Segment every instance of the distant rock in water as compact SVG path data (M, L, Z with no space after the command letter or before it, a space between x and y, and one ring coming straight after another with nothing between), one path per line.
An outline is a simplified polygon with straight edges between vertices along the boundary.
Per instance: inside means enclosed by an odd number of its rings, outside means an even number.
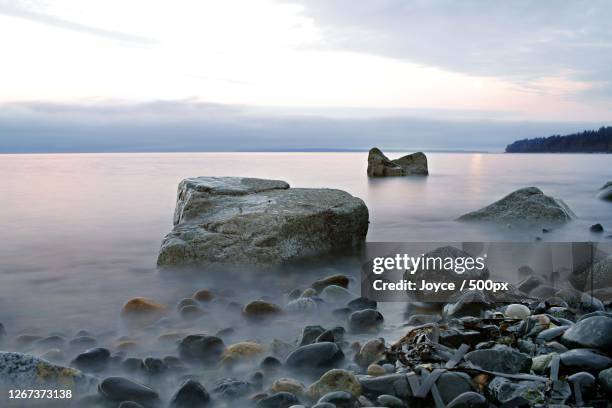
M380 149L376 148L372 148L369 152L368 159L367 175L371 177L401 176L414 175L428 175L428 170L427 159L424 153L419 152L404 156L398 159L391 160L386 157Z
M612 201L612 181L608 181L601 189L598 195L599 198L608 201Z
M179 185L177 202L174 217L174 229L164 238L158 257L158 266L223 263L230 264L276 264L290 260L314 256L326 253L358 247L364 242L368 228L368 209L362 200L340 190L326 189L291 188L285 181L234 177L198 177L183 180Z
M519 224L550 223L565 223L575 218L575 215L563 201L546 195L539 189L535 187L527 187L515 191L501 199L481 209L465 214L458 218L459 221L480 221Z

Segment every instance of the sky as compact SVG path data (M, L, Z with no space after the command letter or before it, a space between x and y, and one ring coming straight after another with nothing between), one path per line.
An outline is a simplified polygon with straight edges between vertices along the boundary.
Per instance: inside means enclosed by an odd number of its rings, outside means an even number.
M604 0L560 1L387 0L129 0L0 0L0 151L226 150L313 149L363 149L374 143L389 148L500 149L515 139L562 133L609 124L612 114L612 2Z

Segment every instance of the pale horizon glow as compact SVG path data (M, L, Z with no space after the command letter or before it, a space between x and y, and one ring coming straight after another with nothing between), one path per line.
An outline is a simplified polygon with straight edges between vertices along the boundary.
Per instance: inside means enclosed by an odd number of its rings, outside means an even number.
M179 2L133 0L129 2L114 0L84 2L76 0L23 1L0 0L0 46L3 52L0 80L0 103L39 101L66 103L82 102L188 100L269 109L332 108L452 110L490 112L492 118L538 121L605 121L611 119L612 103L608 96L585 97L585 93L597 91L598 81L588 81L566 69L534 76L529 81L508 79L507 75L480 75L441 68L420 62L329 46L330 36L338 36L307 13L303 5L271 0L235 0L213 1L186 0ZM446 47L442 43L430 47Z

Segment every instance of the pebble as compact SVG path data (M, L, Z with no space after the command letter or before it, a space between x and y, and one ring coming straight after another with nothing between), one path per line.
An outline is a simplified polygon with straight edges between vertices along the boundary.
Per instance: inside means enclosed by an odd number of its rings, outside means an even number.
M371 376L381 376L386 374L387 373L385 369L381 366L377 364L372 364L368 366L367 370L367 374Z
M349 330L354 333L370 333L379 331L384 321L383 315L375 309L367 309L351 313L348 320Z
M336 343L328 342L321 342L299 347L288 355L286 362L287 367L297 371L304 371L317 370L323 368L330 368L335 366L344 360L344 355L341 349Z
M193 296L193 299L200 302L208 302L212 300L213 300L214 296L213 292L207 289L203 289L196 291Z
M104 370L108 365L110 358L110 351L105 348L92 348L80 354L72 361L72 365L84 371L91 371L95 372Z
M344 391L350 393L354 398L358 398L362 393L361 384L355 375L351 371L340 369L332 369L323 374L320 379L312 384L307 391L308 396L313 399L317 399L326 394L337 391Z
M123 306L121 314L127 320L135 323L146 324L152 323L158 320L167 313L167 307L164 305L147 298L141 297L131 299Z
M108 400L117 401L134 401L140 403L147 403L157 401L159 397L158 393L146 386L122 377L108 377L101 382L98 387L99 393Z
M271 317L276 316L282 313L281 308L277 305L273 303L261 300L256 300L247 304L243 309L243 313L247 318L256 319L268 318Z
M272 392L276 393L279 392L288 392L297 396L301 396L305 394L306 390L305 386L297 380L290 378L279 378L273 382L270 388Z
M262 354L266 351L265 347L258 343L252 342L240 342L231 345L226 348L223 354L222 358L222 362L225 364L248 361L256 358Z
M170 408L182 408L205 407L211 403L210 395L201 383L192 379L186 381L174 395L171 399L170 404Z
M338 274L319 279L310 286L319 293L324 290L328 286L333 285L338 286L344 288L348 288L349 283L349 279L346 275Z
M182 358L188 361L195 360L198 362L206 364L217 364L221 359L225 350L225 346L223 342L219 337L206 335L189 335L181 340L178 347L179 353Z
M512 304L507 306L504 312L504 317L511 319L524 319L531 315L531 311L527 306L520 304Z
M298 398L294 395L288 392L279 392L267 397L262 399L257 402L256 408L287 408L300 402L299 401Z

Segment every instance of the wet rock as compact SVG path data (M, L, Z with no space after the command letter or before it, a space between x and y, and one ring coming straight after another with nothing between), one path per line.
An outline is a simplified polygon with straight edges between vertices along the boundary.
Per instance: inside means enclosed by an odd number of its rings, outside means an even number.
M288 392L299 397L304 395L306 391L305 386L300 382L294 379L290 378L279 378L272 383L270 390L275 393L282 392Z
M298 346L302 346L314 343L317 337L326 331L322 326L316 325L309 325L304 327L298 341Z
M540 332L536 337L536 342L543 343L552 341L557 339L561 337L564 333L570 326L559 326L553 328L547 329Z
M367 369L367 374L371 376L381 376L386 374L387 373L385 369L381 366L377 364L370 364Z
M566 373L575 373L581 371L586 371L594 374L598 374L602 370L606 369L612 366L612 358L609 357L593 349L588 349L581 348L577 349L573 349L560 354L561 370Z
M210 404L210 395L201 383L192 379L186 381L174 395L171 399L170 404L170 408L182 408L203 407Z
M158 320L167 313L167 307L150 299L139 297L130 300L124 305L121 314L128 321L137 323L146 324L152 323Z
M251 342L238 342L240 343L233 344L227 347L224 352L222 357L222 361L224 364L228 364L247 361L252 360L258 357L266 351L265 347L259 343Z
M375 309L367 309L353 312L349 317L348 322L349 330L354 333L370 333L379 331L384 321L383 315Z
M377 302L363 297L359 297L348 302L347 307L354 311L362 310L367 309L377 309Z
M168 368L165 362L158 358L148 357L143 360L143 368L146 373L150 375L157 375L165 372Z
M263 369L267 371L277 370L278 369L282 366L282 362L278 359L275 357L271 356L267 356L261 361L260 366Z
M364 242L368 227L368 211L363 201L343 191L331 189L312 189L298 188L290 189L288 184L283 181L232 177L197 177L183 180L179 185L174 221L174 229L164 238L158 258L158 266L221 263L256 265L275 264L294 259L313 256L337 250L358 247Z
M193 299L200 302L209 302L214 299L214 295L212 291L207 289L203 289L196 291L193 296Z
M330 403L337 408L357 408L357 400L354 395L348 392L342 391L335 391L326 394L320 398L317 404Z
M247 318L254 319L262 319L271 317L276 316L282 313L282 309L278 305L262 300L256 300L247 304L243 309L243 313Z
M221 359L225 350L225 346L223 342L219 337L206 335L189 335L181 340L178 347L179 352L182 358L188 361L194 360L201 363L208 364L217 364Z
M55 365L31 355L12 352L4 352L0 351L0 384L5 387L22 388L26 387L33 388L42 386L49 387L67 387L76 390L86 390L93 384L94 379L78 370L71 368Z
M110 350L103 348L94 348L86 351L80 354L72 361L72 365L84 371L100 371L105 369L108 365L110 358Z
M341 339L337 339L335 334L333 330L326 330L318 336L315 340L315 342L335 342L340 340Z
M451 328L452 329L444 330L440 331L439 343L446 346L454 348L458 348L463 344L467 344L473 347L477 344L483 340L483 336L481 332L477 331L469 330L459 330Z
M368 158L367 176L372 177L405 176L410 175L428 175L428 170L427 159L424 153L418 152L404 156L398 159L392 160L388 159L379 148L373 148L369 151Z
M203 309L198 306L194 305L187 305L183 307L182 307L179 312L182 318L186 320L196 320L203 316L206 313Z
M339 369L332 369L323 374L320 379L310 386L307 391L308 396L313 399L317 399L328 393L336 391L346 391L353 395L354 398L358 398L362 392L361 385L355 375L350 371Z
M445 404L450 403L455 398L461 394L473 390L472 382L470 376L464 373L458 372L444 372L439 378L436 383L438 389L441 397Z
M379 406L390 408L405 408L406 406L402 400L392 395L387 395L383 394L378 397L376 401Z
M143 405L133 401L124 401L119 404L118 408L144 408Z
M532 358L532 371L539 374L543 374L547 369L549 365L553 358L559 354L555 352L539 355Z
M213 390L213 392L226 399L237 399L245 396L251 391L251 387L249 383L237 379L231 378L224 378L217 381Z
M376 398L380 395L387 394L403 399L412 396L410 386L406 374L388 374L388 375L377 377L363 377L359 379L362 389L364 395L369 398Z
M599 223L598 223L590 226L589 230L594 233L603 233L604 231L604 227Z
M603 370L599 373L598 378L598 382L601 388L609 397L612 396L612 368L608 368L608 369Z
M315 311L318 307L317 301L307 297L299 298L291 301L287 303L287 308L286 306L287 311L295 313L309 313Z
M494 399L496 401L501 404L505 404L508 403L516 398L522 398L524 401L524 406L533 406L537 404L543 404L545 401L544 393L545 389L545 383L532 381L524 381L514 382L502 377L496 377L488 384L488 391Z
M485 310L491 308L492 306L491 302L489 301L484 293L477 291L465 291L454 296L451 300L451 302L444 306L443 313L444 318L446 319L468 316L481 316Z
M321 299L328 303L334 304L347 302L355 297L350 291L340 286L334 285L329 285L324 288L320 294Z
M66 341L64 337L57 335L53 335L36 341L35 346L38 348L61 348L65 345Z
M335 343L329 342L316 343L300 347L288 355L285 364L290 368L297 371L304 371L315 370L325 368L332 368L344 360L344 355L341 349Z
M319 293L328 286L332 285L339 286L344 288L348 288L349 283L349 279L346 275L338 274L319 279L310 286L314 289Z
M527 187L515 191L488 206L473 212L462 215L458 220L463 221L484 221L508 224L522 224L565 223L575 218L575 215L563 201L554 198L546 195L539 189L535 187Z
M385 349L385 341L381 338L368 340L362 347L361 346L358 352L355 356L355 362L361 366L366 367L373 363L377 362L383 358Z
M527 306L520 304L512 304L508 305L504 311L504 317L512 319L524 319L531 315L531 311Z
M135 373L140 371L144 369L144 363L141 359L133 357L129 357L122 362L121 365L124 370L129 373Z
M470 352L465 355L465 360L476 366L489 371L493 371L511 374L516 374L520 372L528 372L531 367L531 358L526 355L506 346L502 346L491 349L477 350Z
M262 399L257 402L256 408L288 408L294 405L299 403L298 398L294 395L288 392L278 392L271 396Z
M593 264L591 268L588 269L585 284L585 291L589 291L592 289L604 290L604 289L612 287L612 255L602 259ZM603 308L599 308L596 310L603 310Z
M429 323L436 323L441 321L442 319L441 315L437 314L416 314L411 316L406 323L406 326L417 326Z
M562 343L571 348L593 348L608 352L612 349L612 318L605 316L594 316L578 321L576 324L565 331L561 339Z
M140 403L149 403L159 400L159 395L154 390L146 386L122 377L108 377L99 384L98 388L99 394L111 401L134 401Z
M188 306L198 306L198 302L192 298L183 298L185 299L181 299L177 304L176 308L179 312L183 307Z
M594 386L596 382L595 378L592 374L585 372L578 372L568 377L567 380L571 385L573 389L575 404L576 402L576 406L583 406L584 402L583 398L589 394L594 390Z

